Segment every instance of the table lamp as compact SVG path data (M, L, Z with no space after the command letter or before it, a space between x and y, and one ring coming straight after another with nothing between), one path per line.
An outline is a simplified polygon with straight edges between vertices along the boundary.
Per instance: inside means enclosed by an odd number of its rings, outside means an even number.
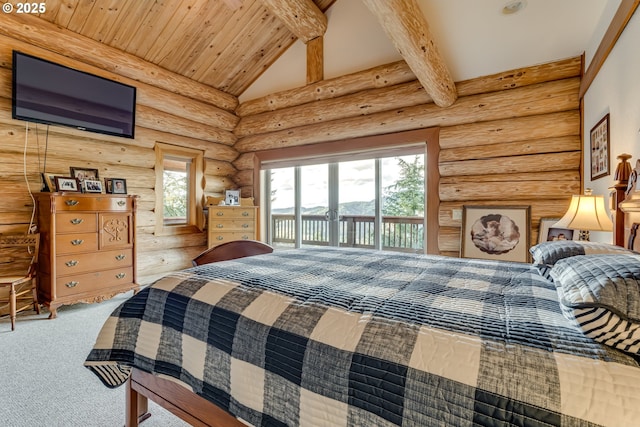
M613 231L613 224L606 211L604 199L604 196L598 196L592 195L592 190L587 188L584 195L576 195L572 196L571 204L563 217L551 227L558 228L563 228L579 230L579 240L589 241L589 231Z

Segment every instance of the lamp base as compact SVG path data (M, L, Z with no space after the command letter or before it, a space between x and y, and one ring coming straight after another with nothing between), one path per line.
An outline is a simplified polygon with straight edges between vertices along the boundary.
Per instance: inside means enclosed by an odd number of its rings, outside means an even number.
M581 241L589 241L590 239L590 234L589 230L580 230L579 232L579 236L578 240Z

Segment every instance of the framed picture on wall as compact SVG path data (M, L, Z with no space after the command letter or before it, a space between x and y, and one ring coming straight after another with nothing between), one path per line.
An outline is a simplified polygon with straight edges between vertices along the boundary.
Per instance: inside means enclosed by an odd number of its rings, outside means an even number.
M508 261L529 262L530 206L468 206L463 206L461 250L463 258L475 258Z
M609 114L607 114L591 129L590 136L591 179L592 181L610 174L610 149Z

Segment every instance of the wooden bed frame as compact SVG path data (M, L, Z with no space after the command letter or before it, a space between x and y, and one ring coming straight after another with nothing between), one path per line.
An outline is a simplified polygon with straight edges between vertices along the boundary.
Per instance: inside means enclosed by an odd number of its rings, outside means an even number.
M133 367L132 375L127 383L126 412L126 427L138 426L139 422L149 417L147 398L151 400L194 426L227 427L246 427L246 425L214 404L195 394L184 387L172 381L158 377ZM636 238L640 233L640 188L628 191L626 199L617 205L625 216L624 227L624 234L627 247L640 252L640 238ZM640 165L636 172L640 175Z
M126 427L137 426L152 415L148 412L148 399L149 399L176 415L183 420L194 426L203 427L246 427L246 425L214 404L190 391L186 388L172 381L161 378L133 367L131 376L127 382L126 397Z

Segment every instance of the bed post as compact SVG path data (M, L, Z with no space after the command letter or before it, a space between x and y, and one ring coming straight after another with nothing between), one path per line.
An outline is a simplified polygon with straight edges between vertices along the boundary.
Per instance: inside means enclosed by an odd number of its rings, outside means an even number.
M125 427L136 427L143 421L150 417L151 415L148 411L148 402L147 398L133 389L131 375L126 384L126 412Z

